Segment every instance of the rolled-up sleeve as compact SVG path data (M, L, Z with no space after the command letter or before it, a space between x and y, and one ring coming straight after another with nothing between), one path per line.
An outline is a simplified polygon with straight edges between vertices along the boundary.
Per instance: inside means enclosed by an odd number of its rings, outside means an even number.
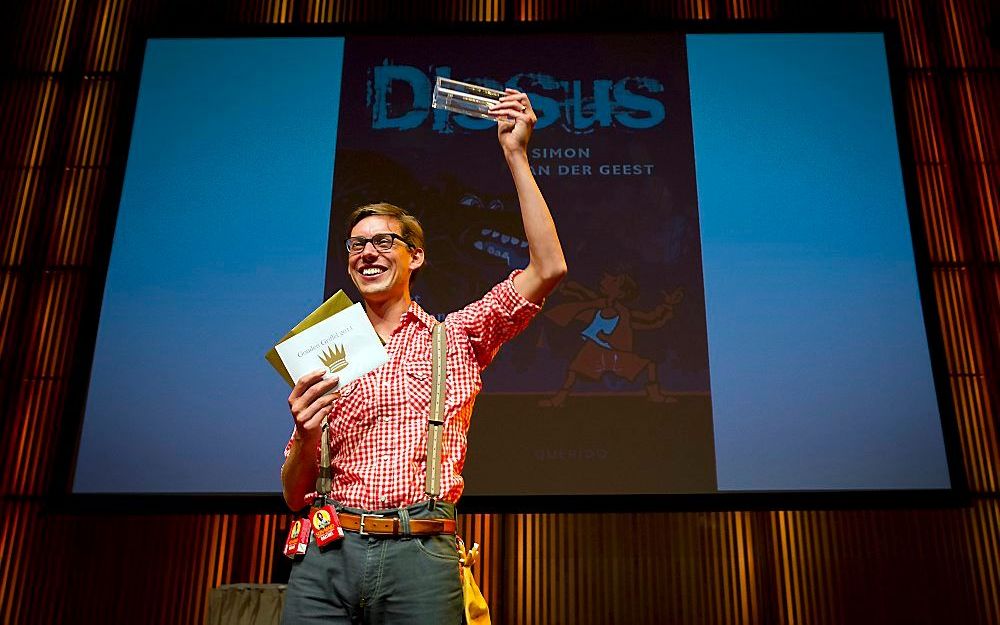
M515 270L504 280L495 286L481 298L449 316L448 323L462 329L468 336L476 357L480 370L484 369L493 359L501 346L521 332L541 309L541 306L526 299L518 293L514 286L513 279L521 270Z

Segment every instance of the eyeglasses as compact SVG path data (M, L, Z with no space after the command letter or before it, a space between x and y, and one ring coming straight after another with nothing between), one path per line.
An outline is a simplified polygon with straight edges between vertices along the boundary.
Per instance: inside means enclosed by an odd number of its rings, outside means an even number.
M362 237L349 237L345 242L347 250L349 254L357 254L362 252L370 241L374 248L380 252L388 252L392 250L395 240L399 240L408 247L412 247L403 237L395 233L389 232L376 234L370 238Z

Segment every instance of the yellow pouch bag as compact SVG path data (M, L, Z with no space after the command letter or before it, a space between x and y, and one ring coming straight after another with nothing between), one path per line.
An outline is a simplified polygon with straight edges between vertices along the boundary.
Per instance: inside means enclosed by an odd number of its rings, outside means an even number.
M471 625L491 625L488 605L473 576L472 567L479 558L479 543L474 543L472 548L467 551L463 541L459 537L458 542L466 624Z

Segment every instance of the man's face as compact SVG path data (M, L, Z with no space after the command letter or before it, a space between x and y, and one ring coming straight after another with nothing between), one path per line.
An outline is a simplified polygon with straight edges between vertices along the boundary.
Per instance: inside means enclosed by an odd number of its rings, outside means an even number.
M380 301L401 298L407 296L410 274L423 263L423 250L419 248L410 248L401 241L395 239L391 250L387 252L378 251L371 242L366 244L364 250L348 256L348 274L366 301ZM362 237L369 238L381 233L394 233L401 236L401 226L397 220L389 216L374 215L362 219L351 230L350 237Z

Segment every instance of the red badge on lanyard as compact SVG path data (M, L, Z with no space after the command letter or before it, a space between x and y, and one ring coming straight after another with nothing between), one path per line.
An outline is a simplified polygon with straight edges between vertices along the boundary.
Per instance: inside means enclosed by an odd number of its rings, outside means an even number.
M284 555L293 559L304 554L307 549L311 532L311 525L310 518L307 516L300 519L296 519L290 526L284 550Z
M312 510L311 515L311 520L317 545L324 547L331 543L344 537L344 532L339 522L339 518L333 506L327 504Z

